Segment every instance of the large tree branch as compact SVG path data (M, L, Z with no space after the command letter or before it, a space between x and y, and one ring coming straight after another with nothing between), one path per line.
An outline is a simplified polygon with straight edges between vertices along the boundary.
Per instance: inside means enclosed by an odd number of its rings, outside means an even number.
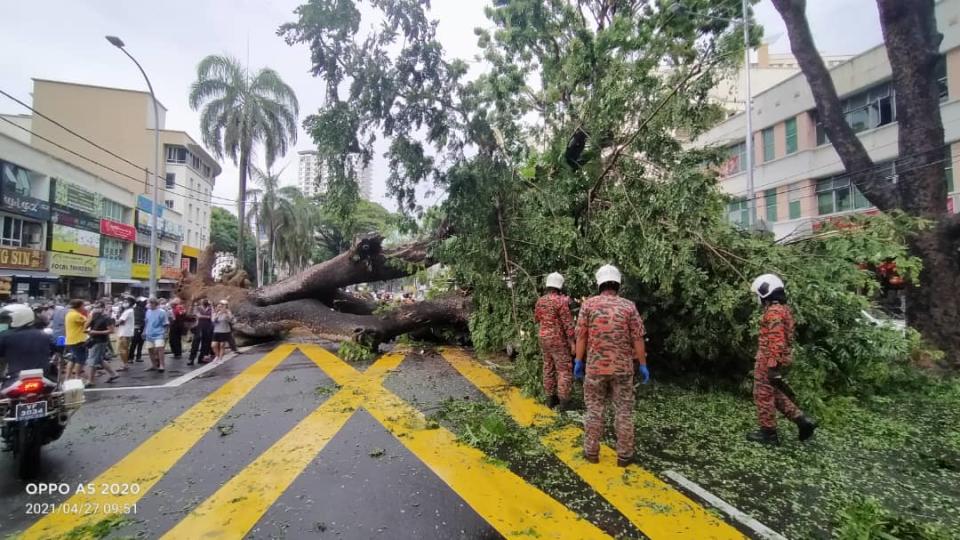
M789 35L792 51L808 82L817 107L818 117L852 181L870 202L883 211L899 208L900 204L895 186L887 178L873 174L874 164L861 141L847 122L831 75L817 49L805 13L806 0L773 0L774 5L783 19Z
M383 281L407 276L415 272L411 267L424 268L432 265L434 261L429 254L428 241L415 242L387 250L382 249L383 238L378 232L359 237L349 250L325 262L311 266L295 276L250 292L250 301L257 305L264 306L301 299L326 297L337 289L351 284Z

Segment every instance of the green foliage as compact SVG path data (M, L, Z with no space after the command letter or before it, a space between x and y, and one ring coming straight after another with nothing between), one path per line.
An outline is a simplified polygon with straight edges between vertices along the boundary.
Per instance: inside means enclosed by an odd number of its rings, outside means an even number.
M220 252L238 253L238 235L239 223L236 216L223 208L213 207L211 211L211 242L215 251ZM244 267L250 276L256 276L254 244L249 229L244 238L245 247L244 256Z
M449 423L455 430L460 440L469 445L477 448L492 456L509 455L541 454L545 452L533 432L529 430L519 429L503 408L487 400L460 400L451 398L442 402L438 411L432 416L433 420Z
M94 523L78 526L69 531L63 538L67 540L85 540L105 538L115 530L129 523L131 520L121 515L112 515Z
M948 540L953 537L948 531L935 525L919 523L915 520L905 516L896 515L886 509L874 498L861 498L855 500L841 512L839 517L840 525L835 535L839 540L897 540L901 539L918 540Z
M360 362L372 360L375 356L375 352L366 346L362 344L351 341L344 341L340 343L338 351L338 356L344 360L350 362Z

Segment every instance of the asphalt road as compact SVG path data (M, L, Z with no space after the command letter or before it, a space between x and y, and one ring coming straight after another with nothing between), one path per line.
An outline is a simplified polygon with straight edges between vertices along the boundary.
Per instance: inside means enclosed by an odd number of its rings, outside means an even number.
M87 393L87 402L71 421L63 438L43 448L44 474L30 486L14 478L10 455L0 455L0 534L23 533L23 538L53 538L93 536L155 538L300 538L479 539L509 537L574 538L743 538L742 534L649 473L633 466L625 472L613 465L610 450L605 448L600 466L586 463L576 455L577 427L544 434L543 442L555 455L535 466L550 468L568 480L566 489L544 486L531 479L523 456L509 456L506 465L462 444L443 426L431 425L424 417L448 397L500 401L520 425L536 425L552 413L522 396L466 353L410 351L385 355L370 365L348 365L319 345L285 345L255 348L176 386L161 386L189 369L173 365L164 376L138 376L125 379L143 387ZM57 484L62 494L32 494L39 484Z

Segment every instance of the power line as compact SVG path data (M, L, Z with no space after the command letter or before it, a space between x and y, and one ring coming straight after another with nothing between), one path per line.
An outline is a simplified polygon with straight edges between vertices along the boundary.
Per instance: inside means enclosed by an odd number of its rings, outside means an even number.
M56 142L14 122L7 118L0 116L0 120L29 133L33 136L67 152L91 163L114 173L139 183L145 183L145 179L140 179L118 170L95 159L91 158L72 149L66 147ZM205 196L221 199L227 202L235 204L236 200L210 194L205 194L195 189L191 189L180 184L174 184L189 191L193 191ZM208 204L213 201L208 201L195 197L191 197L187 195L181 195L191 200ZM176 192L163 187L159 189L163 192L177 194ZM145 172L149 173L148 169L144 168Z
M8 98L26 108L36 115L50 122L72 135L84 141L98 149L128 164L137 169L141 169L150 174L149 168L137 164L64 125L58 121L38 111L29 105L12 95L1 89L0 94ZM28 129L6 120L10 123L46 141L89 161L93 162L111 171L133 179L139 183L140 180L94 161L71 150L65 148L43 137ZM191 188L185 185L174 183L179 187L206 196L215 197L235 203L238 201L226 198L206 193L197 189ZM164 191L170 193L166 188L160 188ZM154 174L155 178L158 176Z

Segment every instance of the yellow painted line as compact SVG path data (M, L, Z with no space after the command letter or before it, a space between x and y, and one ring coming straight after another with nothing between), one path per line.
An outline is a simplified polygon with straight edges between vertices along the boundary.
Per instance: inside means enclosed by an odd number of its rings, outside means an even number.
M423 414L384 388L371 377L353 387L363 390L362 406L391 432L398 440L473 508L477 513L506 538L530 538L579 539L610 538L591 523L580 518L566 507L505 468L490 463L482 452L459 443L454 435L446 429L429 427ZM301 347L304 353L344 388L340 392L348 391L361 375L352 372L351 367L321 348ZM384 373L383 368L370 372L379 366L379 361L364 376ZM398 363L403 354L391 354L384 357Z
M337 373L336 381L344 386L305 418L272 446L196 508L165 535L163 539L228 538L243 538L331 440L363 402L363 394L357 386L365 378L347 365L345 371L342 366L332 365L331 372ZM378 385L384 374L398 365L402 359L384 357L364 375L371 378L370 383ZM315 356L322 354L312 350L308 355Z
M540 439L555 455L651 539L683 538L710 539L744 539L744 535L728 524L710 514L701 506L650 472L632 464L625 470L616 466L616 452L605 445L601 445L600 464L591 464L582 458L582 428L567 425L549 432ZM552 424L556 417L555 412L532 399L523 396L519 389L510 385L493 371L482 366L463 351L444 349L440 353L454 368L492 400L503 406L520 425L543 427Z
M250 366L186 411L92 481L97 493L72 495L63 505L58 505L58 512L47 515L25 531L21 538L29 539L60 538L75 528L95 523L117 512L118 507L134 504L146 494L217 422L288 356L295 347L291 345L281 345ZM111 495L101 492L103 486L137 486L137 493L129 492L125 495Z

